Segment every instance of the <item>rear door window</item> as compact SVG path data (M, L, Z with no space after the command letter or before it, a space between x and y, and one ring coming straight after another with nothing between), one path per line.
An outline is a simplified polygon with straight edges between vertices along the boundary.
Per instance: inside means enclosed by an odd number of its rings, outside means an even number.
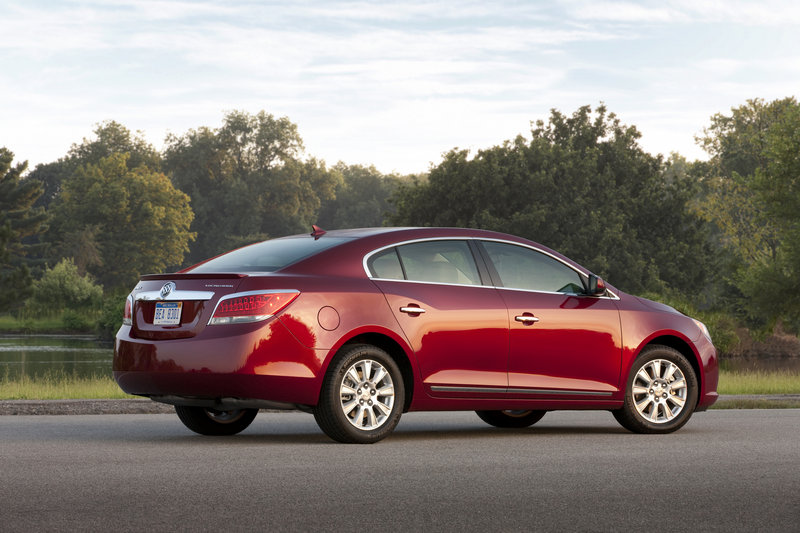
M379 252L368 259L367 264L371 276L384 279L403 279L411 281L467 285L481 285L481 280L473 255L467 242L456 240L434 240L407 244L395 247Z

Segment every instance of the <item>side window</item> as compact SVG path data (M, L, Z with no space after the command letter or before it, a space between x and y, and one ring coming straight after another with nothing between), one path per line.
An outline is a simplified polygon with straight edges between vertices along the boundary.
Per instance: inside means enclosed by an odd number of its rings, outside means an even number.
M557 260L547 255L525 247L503 243L484 241L483 245L500 277L503 286L509 288L552 292L575 293L582 293L584 289L580 275L574 270Z
M398 257L396 248L393 247L374 255L368 259L367 264L369 270L372 276L378 278L404 280L403 271Z
M474 285L481 285L480 277L467 241L453 241L437 240L403 245L396 248L408 280L443 283Z

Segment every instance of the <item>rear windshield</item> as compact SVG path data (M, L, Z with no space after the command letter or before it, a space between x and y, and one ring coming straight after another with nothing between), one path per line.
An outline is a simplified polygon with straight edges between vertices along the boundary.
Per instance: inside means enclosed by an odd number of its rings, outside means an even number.
M228 272L270 272L278 270L298 261L351 239L339 237L326 237L316 240L309 236L283 238L266 241L235 250L213 259L189 271L193 273Z

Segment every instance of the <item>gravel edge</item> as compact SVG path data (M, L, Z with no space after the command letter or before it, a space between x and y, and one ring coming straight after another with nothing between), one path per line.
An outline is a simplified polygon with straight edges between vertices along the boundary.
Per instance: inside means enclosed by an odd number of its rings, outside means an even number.
M93 400L86 399L84 400L10 400L0 401L0 416L5 415L77 415L100 414L157 414L174 413L174 406L155 402L148 399Z
M86 399L82 400L8 400L0 401L0 416L15 415L56 415L125 414L175 414L173 406L145 399L95 400ZM741 400L796 401L800 401L800 394L790 394L786 395L724 395L719 397L718 403Z

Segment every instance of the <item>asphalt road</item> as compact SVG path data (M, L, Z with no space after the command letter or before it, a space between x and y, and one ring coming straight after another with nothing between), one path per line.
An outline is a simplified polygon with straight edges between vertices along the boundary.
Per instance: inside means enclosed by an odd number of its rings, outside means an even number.
M412 413L404 416L394 435L379 444L364 446L335 444L318 431L312 416L299 413L261 413L249 429L236 437L200 437L186 430L174 415L5 416L0 418L0 531L345 531L349 533L377 531L800 531L800 409L779 410L723 410L697 414L680 432L665 436L637 436L620 429L609 413L549 412L539 424L526 430L499 430L486 426L472 413Z

